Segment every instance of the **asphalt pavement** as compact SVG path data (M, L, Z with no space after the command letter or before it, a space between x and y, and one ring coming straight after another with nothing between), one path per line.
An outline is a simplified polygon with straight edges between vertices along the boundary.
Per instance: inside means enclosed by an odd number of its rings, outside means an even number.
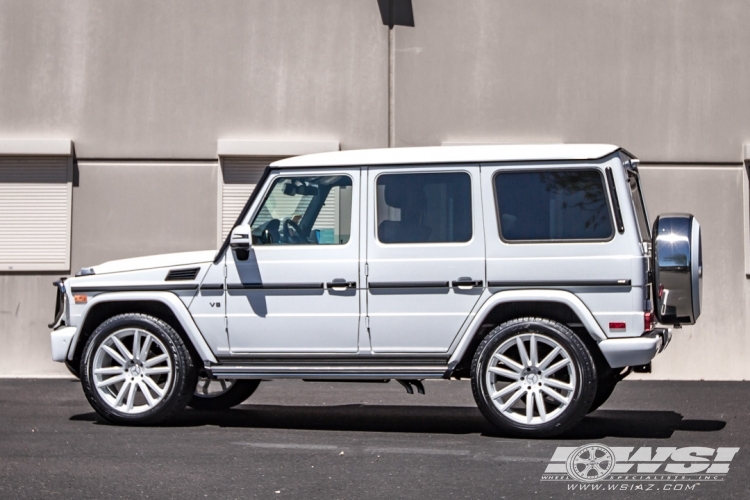
M680 382L624 381L609 401L564 437L542 440L513 439L500 435L477 411L467 381L425 381L426 395L409 395L397 383L377 384L282 381L263 382L257 392L237 409L215 413L186 410L176 419L158 427L130 428L98 423L76 380L0 379L0 499L51 498L208 498L441 499L445 498L498 499L552 498L750 498L750 437L750 382ZM690 448L675 467L706 467L715 449L741 448L735 453L724 451L724 463L715 470L728 472L701 476L658 475L593 482L551 479L545 474L557 449L558 461L571 449L597 442L615 450L631 449L657 469L673 449ZM618 465L627 452L617 456Z

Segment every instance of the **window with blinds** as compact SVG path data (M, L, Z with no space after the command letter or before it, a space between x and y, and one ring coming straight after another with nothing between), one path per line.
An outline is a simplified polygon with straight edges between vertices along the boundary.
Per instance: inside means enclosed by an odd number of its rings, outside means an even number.
M70 246L72 191L72 158L66 157L0 157L0 271L67 271L70 267Z

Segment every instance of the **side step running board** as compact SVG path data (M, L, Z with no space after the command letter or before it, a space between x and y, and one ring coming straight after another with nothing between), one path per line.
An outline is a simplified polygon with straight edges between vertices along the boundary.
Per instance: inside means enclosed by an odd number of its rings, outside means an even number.
M326 366L303 366L263 365L259 366L235 365L212 365L206 368L208 375L217 378L245 379L276 378L313 379L403 379L416 386L419 393L424 394L424 389L417 379L436 379L443 378L447 368L446 366Z

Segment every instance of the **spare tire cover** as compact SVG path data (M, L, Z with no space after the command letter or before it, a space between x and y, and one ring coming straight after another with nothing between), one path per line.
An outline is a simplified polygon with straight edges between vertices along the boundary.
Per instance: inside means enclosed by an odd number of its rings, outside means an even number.
M697 220L690 214L666 214L658 216L654 224L653 260L655 313L659 322L666 325L687 324L694 324L701 313L702 279L702 250L700 226Z

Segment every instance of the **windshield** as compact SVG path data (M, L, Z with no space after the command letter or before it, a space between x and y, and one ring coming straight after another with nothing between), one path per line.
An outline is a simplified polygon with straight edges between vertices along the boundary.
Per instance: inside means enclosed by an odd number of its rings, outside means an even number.
M643 242L651 243L651 234L648 216L642 194L639 176L636 171L628 170L628 179L631 193L631 197L639 228L640 237Z

